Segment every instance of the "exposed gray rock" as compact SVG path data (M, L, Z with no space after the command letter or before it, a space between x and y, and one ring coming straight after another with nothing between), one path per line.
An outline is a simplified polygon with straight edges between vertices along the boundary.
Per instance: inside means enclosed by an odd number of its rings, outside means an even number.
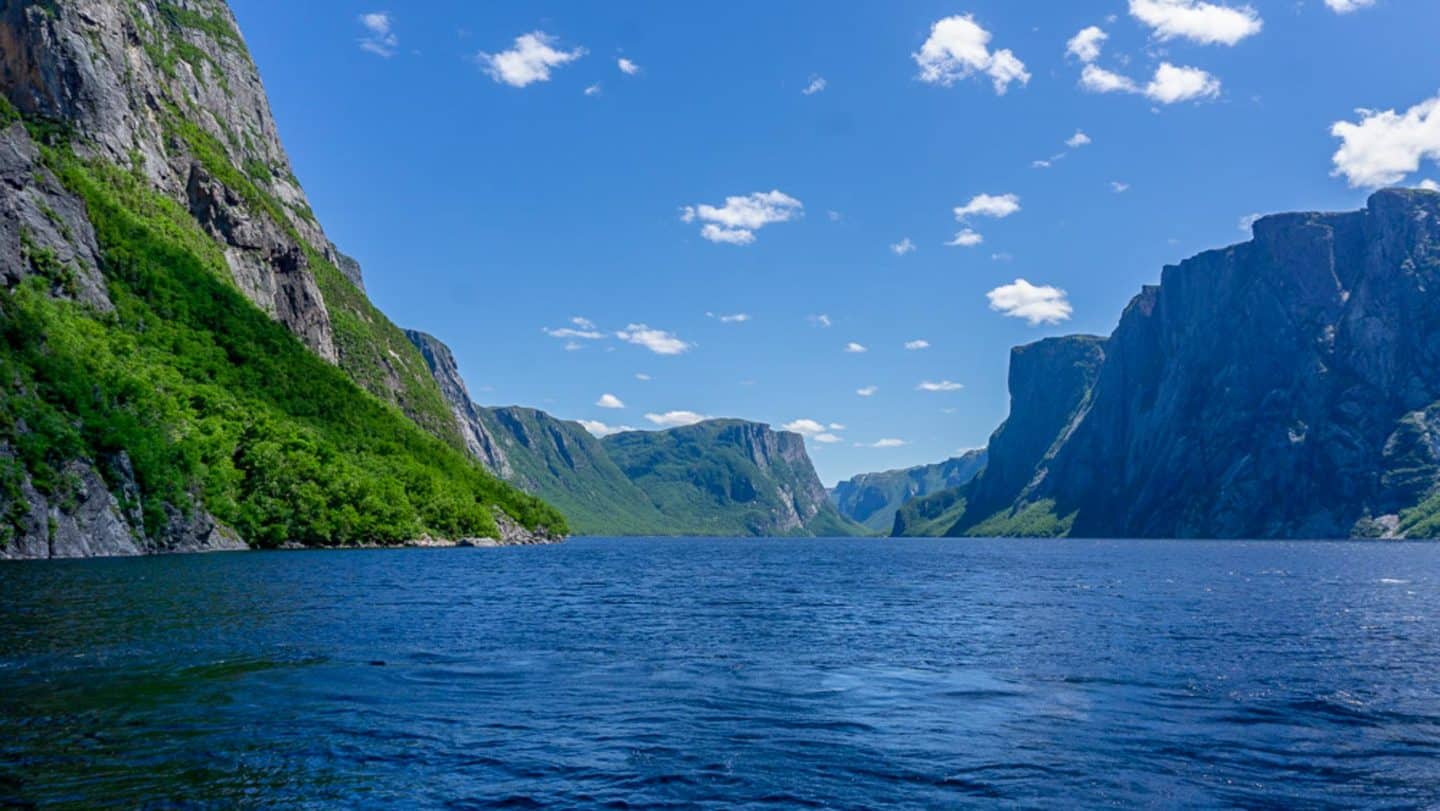
M362 270L361 266L357 260L345 254L336 252L337 268L355 287L365 293L365 288Z
M139 506L138 491L128 459L122 454L112 461L111 472L117 481L109 485L92 463L81 460L70 461L61 472L61 485L52 494L41 493L27 474L19 482L20 504L11 504L0 492L0 515L10 515L12 520L0 533L8 541L0 546L0 559L82 558L104 556L127 556L153 553L222 551L248 548L238 536L200 508L188 514L169 508L167 525L155 538L147 537ZM14 463L15 455L11 448L0 444L0 463Z
M135 166L158 188L193 211L226 248L225 255L238 285L257 305L290 328L318 354L334 363L337 357L329 314L301 253L301 241L334 263L340 256L316 222L281 145L262 84L227 5L219 0L3 0L0 4L0 90L24 113L62 121L80 136L81 149L122 166ZM174 130L178 119L197 128L231 165L245 168L246 182L276 202L284 222L276 223L235 188L225 187L201 168L202 159Z
M48 278L52 295L76 299L102 311L113 310L99 266L95 236L83 203L64 189L52 173L41 164L38 149L21 123L0 129L0 286L12 287L25 278L39 275Z
M514 472L504 451L484 423L480 408L474 403L460 374L452 352L447 345L427 333L406 329L405 335L418 349L451 409L468 451L492 472L503 478L511 478Z

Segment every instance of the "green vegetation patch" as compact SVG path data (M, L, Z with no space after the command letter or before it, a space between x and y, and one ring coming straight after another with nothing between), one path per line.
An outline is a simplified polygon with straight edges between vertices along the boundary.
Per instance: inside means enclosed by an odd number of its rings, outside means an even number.
M1000 512L965 530L966 535L974 537L1062 537L1068 534L1075 519L1075 513L1060 517L1056 512L1056 502L1052 499L1044 499L1021 505L1014 509Z
M52 149L47 158L67 187L85 199L102 251L102 263L115 313L102 315L74 303L51 298L38 278L0 295L0 374L6 382L0 401L0 442L10 446L39 489L63 489L63 463L74 458L96 459L102 474L113 479L119 453L128 454L139 486L147 532L164 526L166 504L190 511L200 504L255 545L392 543L427 535L449 538L497 534L492 511L499 508L526 527L566 532L565 520L549 506L493 478L466 456L412 424L401 412L364 393L343 372L320 359L236 291L218 249L182 209L117 168L88 164ZM0 488L7 494L19 486L15 464L0 464Z

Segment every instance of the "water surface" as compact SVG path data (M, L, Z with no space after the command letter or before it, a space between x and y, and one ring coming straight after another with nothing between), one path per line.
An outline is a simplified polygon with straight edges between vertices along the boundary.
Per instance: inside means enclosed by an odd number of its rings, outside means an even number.
M360 807L951 807L971 804L1327 807L1428 805L1440 797L1440 546L1415 544L1066 541L810 541L583 539L552 547L238 554L0 565L0 804Z

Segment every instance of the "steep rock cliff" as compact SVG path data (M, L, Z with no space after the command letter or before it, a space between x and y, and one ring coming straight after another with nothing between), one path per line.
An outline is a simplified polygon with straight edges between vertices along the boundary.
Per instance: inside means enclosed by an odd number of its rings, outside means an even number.
M1047 426L1032 438L1050 449L1032 465L1031 454L1013 455L1015 472L997 494L982 490L992 471L1007 469L1008 456L992 442L990 468L970 488L947 496L964 514L950 529L955 534L1046 534L1125 537L1333 538L1355 536L1440 536L1440 421L1440 241L1440 194L1421 190L1386 190L1373 195L1362 212L1277 214L1255 222L1253 241L1205 253L1163 271L1160 285L1146 288L1131 302L1104 348L1103 361L1076 414L1057 439ZM990 499L1009 502L993 514Z

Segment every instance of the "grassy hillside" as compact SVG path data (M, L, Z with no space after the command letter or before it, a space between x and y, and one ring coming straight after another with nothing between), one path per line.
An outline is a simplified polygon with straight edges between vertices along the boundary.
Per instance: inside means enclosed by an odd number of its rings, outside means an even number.
M578 423L556 419L545 412L530 408L510 407L478 410L490 434L495 437L512 468L511 480L528 492L540 494L564 514L575 533L591 535L625 535L666 534L668 521L610 458L601 443Z

